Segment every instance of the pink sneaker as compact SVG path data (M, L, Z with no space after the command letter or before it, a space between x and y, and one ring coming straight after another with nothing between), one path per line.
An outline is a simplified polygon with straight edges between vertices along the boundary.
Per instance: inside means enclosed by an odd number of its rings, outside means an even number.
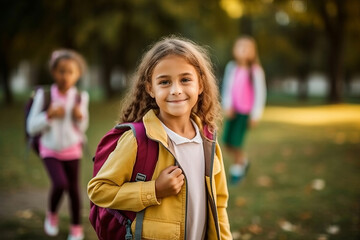
M44 229L46 234L50 236L55 236L57 235L59 231L58 224L58 217L56 213L47 212L44 224Z
M70 230L70 232L67 240L83 240L84 238L83 227L80 225L71 225Z

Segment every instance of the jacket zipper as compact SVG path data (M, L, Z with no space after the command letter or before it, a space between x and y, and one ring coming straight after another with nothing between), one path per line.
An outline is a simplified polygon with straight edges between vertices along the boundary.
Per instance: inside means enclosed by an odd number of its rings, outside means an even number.
M151 138L148 135L148 138L156 142L157 142L163 146L174 158L175 162L181 169L183 173L185 178L185 183L187 187L187 178L185 173L183 169L178 161L174 155L164 144L159 141L155 139ZM185 224L184 231L184 239L186 240L187 221L187 217L188 199L188 189L186 186L186 202L185 207L186 205L185 212L185 221L184 226Z
M210 199L211 201L211 203L214 209L212 210L213 214L212 214L213 216L216 230L218 239L220 239L219 226L217 214L217 209L215 203L213 190L212 186L213 178L212 179L213 171L213 167L215 155L215 150L216 142L214 142L212 143L211 152L211 159L210 168L211 166L210 175L210 187L212 199ZM216 139L216 133L214 133L214 139Z

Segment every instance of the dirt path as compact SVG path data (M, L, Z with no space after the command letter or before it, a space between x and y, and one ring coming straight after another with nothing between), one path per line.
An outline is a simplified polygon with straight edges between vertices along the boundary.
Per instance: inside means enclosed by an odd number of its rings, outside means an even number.
M22 190L17 189L16 191L0 191L0 197L1 201L0 208L0 220L7 219L15 217L25 217L26 219L26 214L31 214L31 212L44 212L47 208L48 189L32 188L20 189ZM59 212L68 214L68 195L64 195L62 201L61 206ZM89 202L87 196L84 191L82 194L83 208L87 208Z
M43 219L47 208L48 188L36 188L30 187L28 188L18 189L10 191L0 191L0 238L5 240L22 239L50 239L43 231ZM82 191L82 213L84 232L87 240L96 240L97 238L95 233L88 220L89 208L89 201L86 192ZM69 217L68 198L67 193L62 200L59 212L62 217ZM58 236L52 238L55 240L65 239L68 233L68 228L69 222L67 220L60 225L60 231Z

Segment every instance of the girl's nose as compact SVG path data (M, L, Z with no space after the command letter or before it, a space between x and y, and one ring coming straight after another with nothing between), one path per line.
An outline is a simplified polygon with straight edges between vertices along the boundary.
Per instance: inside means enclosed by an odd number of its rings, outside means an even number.
M181 84L174 82L176 83L173 83L171 87L171 92L169 92L173 95L178 95L182 93L182 89L180 85Z

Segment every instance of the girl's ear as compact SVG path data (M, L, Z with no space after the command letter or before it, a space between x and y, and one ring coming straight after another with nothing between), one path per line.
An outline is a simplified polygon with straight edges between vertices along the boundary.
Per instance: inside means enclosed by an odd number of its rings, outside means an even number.
M154 98L154 95L152 91L151 84L150 83L146 83L145 88L146 88L146 92L153 98Z
M202 94L203 90L203 82L200 78L199 81L199 88L198 95Z

